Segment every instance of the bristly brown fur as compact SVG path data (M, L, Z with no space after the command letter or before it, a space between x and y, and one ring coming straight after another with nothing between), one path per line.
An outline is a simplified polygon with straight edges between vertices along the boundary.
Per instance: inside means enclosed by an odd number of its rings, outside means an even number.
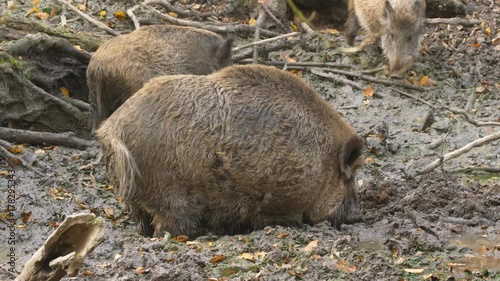
M395 76L399 76L407 70L412 65L414 60L418 57L420 48L420 40L425 28L425 0L349 0L348 15L344 31L348 45L353 45L356 35L361 27L366 30L371 37L377 37L381 36L381 45L385 55L389 62L389 71Z
M294 75L269 67L253 65L249 66L232 66L207 76L178 75L154 78L122 105L96 132L101 141L111 180L143 227L143 233L151 233L148 223L154 226L154 236L162 236L166 230L173 235L197 236L208 230L218 234L240 233L276 224L288 225L306 223L313 224L328 219L337 225L343 222L356 202L355 195L356 190L355 171L362 162L361 156L363 141L330 105L322 99L316 91ZM133 183L122 180L137 174Z
M164 25L142 27L134 32L111 39L100 47L92 57L87 70L87 78L89 90L89 100L91 107L92 132L124 102L150 79L162 75L185 74L203 75L211 73L231 64L231 47L232 39L225 40L219 35L209 31L188 27L183 27Z

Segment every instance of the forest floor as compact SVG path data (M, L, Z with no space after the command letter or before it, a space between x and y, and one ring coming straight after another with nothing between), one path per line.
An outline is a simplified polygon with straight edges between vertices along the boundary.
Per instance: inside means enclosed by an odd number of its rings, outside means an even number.
M468 105L472 118L482 121L500 121L500 5L492 0L477 1L467 0L468 18L482 19L485 23L475 26L447 25L428 25L423 41L422 55L411 69L409 80L423 86L425 91L421 92L356 80L362 87L362 91L319 77L306 70L294 72L316 88L366 140L365 164L357 176L364 221L334 229L326 222L313 226L292 227L272 226L247 234L219 237L207 235L192 241L184 241L183 237L156 239L143 238L137 234L134 224L109 187L102 164L93 165L97 158L98 148L83 151L53 146L24 146L24 150L32 152L36 157L35 168L44 174L40 175L20 166L10 167L4 161L0 165L0 206L6 205L8 170L15 172L16 244L10 246L8 224L3 215L0 219L0 280L11 280L17 275L9 273L8 254L14 246L16 257L15 269L20 272L24 264L66 216L84 209L105 218L107 229L104 241L87 257L77 277L63 280L500 280L500 141L477 148L450 161L428 174L414 176L415 172L446 153L459 148L474 140L499 130L493 126L474 126L461 115L442 109L434 110L432 121L421 131L430 107L416 99L403 95L392 89L399 89L436 106L443 105L463 109ZM341 54L336 48L316 48L313 41L269 54L273 61L327 62L351 65L346 71L368 70L384 65L384 58L375 44L354 55ZM98 18L100 11L107 10L104 20L114 20L116 29L124 32L134 29L130 21L115 20L113 15L134 5L134 1L119 1L89 0L86 13ZM68 15L68 27L79 31L103 33L83 19ZM17 6L9 11L15 16L23 17L34 6L15 1ZM324 34L336 47L344 45L344 37L331 31ZM39 4L40 10L62 6L58 2L41 0ZM55 15L43 20L55 25L60 22ZM238 38L235 45L250 42L251 38ZM487 168L497 169L497 173L485 172ZM28 16L39 22L34 14Z

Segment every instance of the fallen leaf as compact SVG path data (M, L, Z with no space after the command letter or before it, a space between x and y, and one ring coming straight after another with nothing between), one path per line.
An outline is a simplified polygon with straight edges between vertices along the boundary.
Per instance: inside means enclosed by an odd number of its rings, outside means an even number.
M492 40L492 44L495 46L500 45L500 37L497 37Z
M40 0L33 0L32 3L33 7L37 7L40 3Z
M89 277L93 277L94 275L94 273L88 270L84 270L83 269L82 274Z
M257 2L260 4L264 4L269 0L258 0Z
M252 18L251 18L248 23L248 25L253 26L255 26L256 22L256 19Z
M373 95L374 93L374 89L370 86L368 86L363 92L363 96L368 97L374 96Z
M82 4L78 5L77 7L80 11L85 12L86 10L86 5Z
M35 7L31 9L26 12L24 16L27 17L30 15L30 14L39 12L38 8Z
M69 97L69 91L68 89L64 87L60 87L60 90L63 95L67 97Z
M9 162L13 165L18 166L22 165L22 161L19 159L10 157L9 160Z
M368 157L365 159L365 163L373 163L374 161L374 159L370 157Z
M31 217L30 217L32 212L24 212L21 214L22 218L22 222L25 223L29 223L27 222L31 221Z
M145 272L145 271L144 267L140 266L141 267L136 268L136 272L139 274L144 274Z
M340 259L336 262L335 267L338 269L347 273L351 273L356 271L357 267L353 265L349 265L345 260Z
M321 256L317 254L313 255L311 257L312 260L316 260L321 259Z
M171 239L177 241L183 243L181 242L186 242L188 239L188 237L184 235L181 235L177 236Z
M121 258L122 255L120 254L116 254L114 257L114 261L116 261Z
M115 23L111 21L107 21L109 22L106 22L107 26L111 28L115 28Z
M483 86L479 86L475 88L475 92L478 93L483 93L485 91L485 87Z
M405 268L407 269L402 269L406 272L416 274L422 274L420 273L424 272L425 268L411 269L413 268Z
M419 84L421 86L422 86L426 85L429 78L428 76L424 76L420 79Z
M15 2L13 1L8 1L7 4L7 8L11 10L16 8Z
M274 232L274 229L273 228L269 228L271 229L267 230L265 234L268 235Z
M476 48L480 47L481 43L475 43L471 44L472 46L472 47Z
M256 255L254 256L260 260L263 260L265 257L267 253L265 252L255 252L254 254Z
M224 261L224 256L222 255L218 255L214 257L209 261L213 264L218 263Z
M106 11L102 10L99 14L100 19L103 20L105 17L107 13Z
M13 145L15 146L10 146L7 150L13 154L21 154L23 152L24 146L20 145Z
M127 16L125 12L120 10L116 12L115 12L114 16L119 19L122 20L126 20Z
M293 58L288 54L287 53L284 57L284 60L287 62L296 62L297 60Z
M242 259L253 261L255 258L256 257L252 254L250 253L243 253L241 256Z
M370 104L370 100L364 100L362 101L363 105L369 105Z
M292 28L296 33L298 30L297 26L291 21L290 20L290 24Z
M486 246L482 245L481 245L478 250L480 252L487 252L488 250L488 248Z
M0 170L0 175L5 177L9 176L9 172L6 170L2 170L1 172Z
M104 208L104 211L107 217L113 220L115 219L115 209L113 208Z
M318 241L319 240L314 240L310 242L309 242L307 246L304 248L304 252L309 253L316 247L317 247Z
M486 34L489 38L491 35L491 31L489 27L488 27L484 30L484 34Z
M382 135L378 134L369 134L368 137L372 137L380 139L382 141L386 140L385 139Z
M172 17L177 18L178 16L178 14L174 12L169 12L168 15Z
M323 32L321 33L336 35L334 34L339 34L340 32L336 29L328 28L320 31Z
M283 233L281 233L276 236L276 237L281 239L285 238L290 234L286 232Z

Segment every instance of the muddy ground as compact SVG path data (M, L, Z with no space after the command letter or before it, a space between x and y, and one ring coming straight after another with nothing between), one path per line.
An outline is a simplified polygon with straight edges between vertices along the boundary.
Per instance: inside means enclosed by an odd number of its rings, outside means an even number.
M81 211L89 211L104 217L107 227L105 239L85 261L78 277L64 280L418 280L500 280L500 174L485 172L483 168L500 169L500 143L496 141L452 160L429 174L415 177L414 172L444 154L499 129L491 126L477 127L470 124L461 116L445 110L435 110L433 121L424 131L420 130L430 107L398 93L385 86L358 81L364 88L371 87L384 98L363 95L363 91L326 80L307 71L297 73L310 83L366 138L365 165L358 174L359 190L365 221L335 229L325 222L314 226L290 227L272 226L247 234L219 237L208 235L189 242L169 237L159 240L143 238L136 234L134 223L119 204L109 186L102 165L93 165L98 155L97 148L82 151L50 146L25 146L37 159L34 166L42 175L19 166L11 167L2 160L0 166L0 200L3 209L7 203L7 179L9 171L15 174L15 245L9 244L10 231L4 214L0 220L0 280L12 280L16 275L8 272L10 247L14 247L16 271L20 272L24 263L67 215ZM493 39L500 35L500 4L491 0L477 1L465 0L469 9L467 18L485 19L485 24L476 26L440 25L428 26L423 41L422 58L411 68L410 79L420 82L425 75L432 80L425 84L425 93L397 88L432 103L464 108L469 100L472 117L479 120L500 121L500 47ZM359 54L346 56L335 49L320 48L317 53L307 43L289 50L270 53L273 60L293 59L302 62L331 62L353 65L349 71L371 69L384 64L380 49L371 45ZM119 1L110 6L101 1L90 0L87 13L96 16L105 7L111 15L134 5L133 1ZM81 18L67 24L70 28L102 33ZM22 17L33 5L16 1L17 7L10 13ZM115 21L117 30L132 30L130 22ZM339 46L345 43L338 33L325 35ZM56 2L41 1L41 5L58 6ZM58 20L50 17L49 22L56 25ZM238 44L250 39L238 38ZM76 17L67 13L68 20Z

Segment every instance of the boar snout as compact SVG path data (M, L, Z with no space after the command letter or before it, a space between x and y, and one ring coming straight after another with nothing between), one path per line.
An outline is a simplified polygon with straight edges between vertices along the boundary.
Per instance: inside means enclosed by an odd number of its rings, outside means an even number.
M412 66L414 61L414 57L412 56L407 55L405 56L395 55L393 56L389 56L389 69L390 77L394 79L401 79L404 73Z

